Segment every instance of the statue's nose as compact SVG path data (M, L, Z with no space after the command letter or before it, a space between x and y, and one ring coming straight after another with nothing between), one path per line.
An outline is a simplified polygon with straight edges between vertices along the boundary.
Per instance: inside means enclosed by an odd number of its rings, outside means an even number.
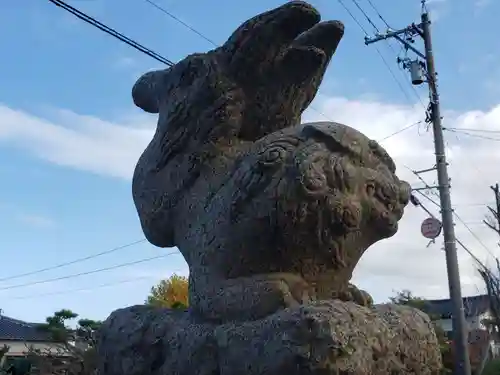
M159 70L146 73L139 78L134 85L132 91L132 97L135 105L148 113L158 113L159 109L160 95L163 88L163 84L166 80L167 70Z
M405 206L408 204L410 198L411 190L411 186L405 181L401 181L400 186L398 197L400 203Z

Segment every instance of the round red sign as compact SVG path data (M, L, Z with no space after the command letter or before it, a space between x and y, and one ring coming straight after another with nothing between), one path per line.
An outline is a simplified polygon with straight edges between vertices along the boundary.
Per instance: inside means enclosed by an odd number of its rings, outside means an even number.
M422 222L421 227L421 232L424 237L429 239L433 239L437 238L440 234L442 229L442 225L440 221L437 219L433 217L429 217Z

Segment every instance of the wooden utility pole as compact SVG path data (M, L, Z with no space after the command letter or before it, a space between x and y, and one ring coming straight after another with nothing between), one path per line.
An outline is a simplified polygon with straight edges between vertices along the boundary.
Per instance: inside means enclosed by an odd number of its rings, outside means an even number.
M468 347L468 333L462 297L454 226L453 213L450 194L450 181L448 173L448 165L446 160L444 140L437 80L431 36L429 15L426 9L425 0L422 0L422 9L421 20L419 24L413 24L400 30L388 30L383 34L379 34L371 38L365 38L365 45L392 38L400 42L407 51L411 51L416 55L416 59L397 59L410 73L412 84L419 85L425 82L428 86L430 102L428 113L429 121L432 125L434 140L436 164L434 168L428 169L416 173L424 173L435 169L437 173L441 212L450 298L453 309L452 317L455 354L454 375L471 375L471 371ZM420 52L413 44L416 38L421 38L424 43L424 53Z

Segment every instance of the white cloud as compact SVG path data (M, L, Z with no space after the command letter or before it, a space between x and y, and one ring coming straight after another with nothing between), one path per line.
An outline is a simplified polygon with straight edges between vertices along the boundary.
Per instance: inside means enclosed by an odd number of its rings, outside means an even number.
M45 229L52 228L56 226L56 222L52 219L46 216L34 214L18 213L20 214L15 215L16 220L33 227Z
M136 161L152 135L155 120L153 116L135 117L132 121L116 123L60 110L41 117L0 105L0 145L22 148L36 157L64 166L118 178L130 179ZM355 272L354 282L368 290L378 301L387 298L394 290L411 289L416 294L431 298L448 296L445 259L441 239L427 248L428 241L420 235L420 222L428 216L421 210L414 207L408 207L397 235L374 246L366 253ZM459 133L446 133L452 183L452 198L456 211L465 222L471 223L471 227L490 251L498 254L498 239L492 231L479 224L487 210L484 204L493 202L493 196L489 186L500 180L500 153L497 141L472 137ZM344 98L319 96L313 107L330 119L348 124L359 129L372 138L379 140L409 124L424 119L424 110L420 104L413 107L386 103L374 100L348 100ZM407 167L417 171L431 167L435 164L431 132L426 132L425 126L416 126L381 142L395 159L400 177L419 187L418 180ZM500 104L487 111L473 111L465 113L445 112L445 127L500 130ZM475 294L482 287L471 258L459 248L459 257L464 295ZM491 256L460 222L456 222L456 235L483 261L492 260ZM303 120L325 120L319 112L308 111ZM435 184L435 173L431 172L423 175L429 184ZM427 202L427 206L437 214L436 207Z
M100 174L123 178L131 178L134 164L149 141L153 133L153 122L146 126L142 123L136 123L121 125L101 120L94 117L79 115L66 110L54 111L51 117L55 117L52 121L24 112L12 109L4 105L0 105L0 142L22 148L36 156L54 163Z

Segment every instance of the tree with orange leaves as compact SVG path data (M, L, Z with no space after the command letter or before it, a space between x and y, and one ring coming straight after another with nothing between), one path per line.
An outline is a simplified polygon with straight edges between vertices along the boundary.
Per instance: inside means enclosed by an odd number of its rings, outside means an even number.
M188 278L174 274L168 279L162 280L155 286L151 288L150 294L147 298L146 303L155 306L173 308L186 308L188 305Z

